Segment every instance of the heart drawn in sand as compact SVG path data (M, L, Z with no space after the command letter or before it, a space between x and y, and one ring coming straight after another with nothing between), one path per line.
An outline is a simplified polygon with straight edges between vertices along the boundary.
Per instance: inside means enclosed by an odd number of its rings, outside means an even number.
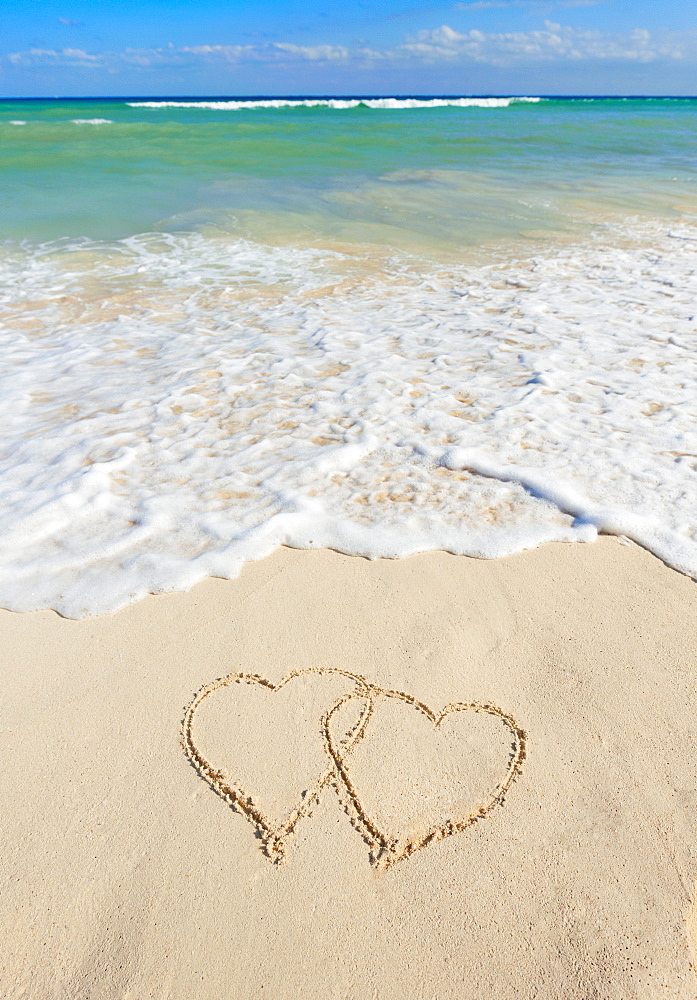
M269 858L281 861L288 842L301 819L308 814L324 787L335 776L333 763L327 760L321 737L323 721L332 705L338 703L348 691L357 695L366 688L366 679L351 672L328 668L312 668L287 674L277 685L257 674L232 673L203 687L188 706L182 725L182 747L193 765L216 793L254 826ZM352 700L354 710L341 719L346 731L335 731L334 737L343 752L359 737L369 713L369 700Z
M494 705L481 703L449 704L438 714L408 694L371 687L370 692L370 719L363 719L359 738L348 743L342 742L343 716L357 695L348 694L333 706L324 720L325 743L337 769L337 789L347 810L369 844L371 864L386 869L426 846L463 831L488 815L495 805L502 804L508 790L520 772L526 753L526 735L512 717Z
M467 829L502 804L526 757L526 734L509 714L489 703L450 703L438 714L409 694L377 687L358 674L334 668L312 668L291 672L277 684L257 674L232 673L201 688L186 710L182 726L182 743L189 760L215 792L254 826L268 856L279 863L300 820L308 815L326 784L333 782L343 806L370 847L370 864L385 869L436 842Z

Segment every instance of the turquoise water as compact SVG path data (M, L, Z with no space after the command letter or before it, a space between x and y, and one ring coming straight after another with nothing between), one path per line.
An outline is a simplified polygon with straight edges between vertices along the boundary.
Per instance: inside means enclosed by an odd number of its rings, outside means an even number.
M549 231L567 231L606 212L669 214L694 208L697 173L697 99L576 99L518 103L503 107L440 107L396 109L309 107L279 107L256 109L132 107L125 100L77 101L6 101L0 103L0 238L41 240L81 236L107 240L153 230L204 229L208 226L263 239L333 239L393 245L408 249L475 247L491 241L540 238Z

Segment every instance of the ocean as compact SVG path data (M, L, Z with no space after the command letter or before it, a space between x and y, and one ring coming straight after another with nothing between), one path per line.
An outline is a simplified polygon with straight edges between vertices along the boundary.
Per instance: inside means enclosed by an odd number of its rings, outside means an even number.
M199 98L0 101L0 409L0 606L14 610L54 609L71 618L110 612L149 593L187 589L205 576L235 577L243 565L284 545L394 558L433 548L492 559L551 541L591 541L601 532L629 537L683 573L697 576L697 98L377 97L366 98Z

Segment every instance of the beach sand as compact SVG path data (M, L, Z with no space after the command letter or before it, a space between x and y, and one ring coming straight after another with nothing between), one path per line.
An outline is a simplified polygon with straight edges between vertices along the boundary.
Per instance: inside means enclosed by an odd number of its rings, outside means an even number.
M283 1000L289 998L372 1000L633 1000L695 1000L697 927L693 905L697 867L697 796L695 792L697 588L638 546L606 537L593 544L555 544L493 562L436 553L372 562L327 551L284 550L246 567L237 581L207 580L187 593L150 597L111 616L71 622L49 611L23 615L0 612L2 643L2 881L0 993L7 1000ZM185 710L203 687L203 696L186 718L187 759L180 740ZM210 689L204 686L230 674L257 674ZM240 799L236 811L215 790Z

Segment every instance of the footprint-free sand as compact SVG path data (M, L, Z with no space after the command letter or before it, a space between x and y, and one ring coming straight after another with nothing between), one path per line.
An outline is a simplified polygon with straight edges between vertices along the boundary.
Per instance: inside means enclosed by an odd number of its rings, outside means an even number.
M0 612L2 890L0 995L8 1000L334 1000L618 1000L695 1000L697 837L697 587L642 549L611 537L592 544L551 545L494 562L436 553L372 562L331 552L283 550L246 568L236 581L207 580L189 593L149 597L112 616L72 622L49 611L23 615Z

